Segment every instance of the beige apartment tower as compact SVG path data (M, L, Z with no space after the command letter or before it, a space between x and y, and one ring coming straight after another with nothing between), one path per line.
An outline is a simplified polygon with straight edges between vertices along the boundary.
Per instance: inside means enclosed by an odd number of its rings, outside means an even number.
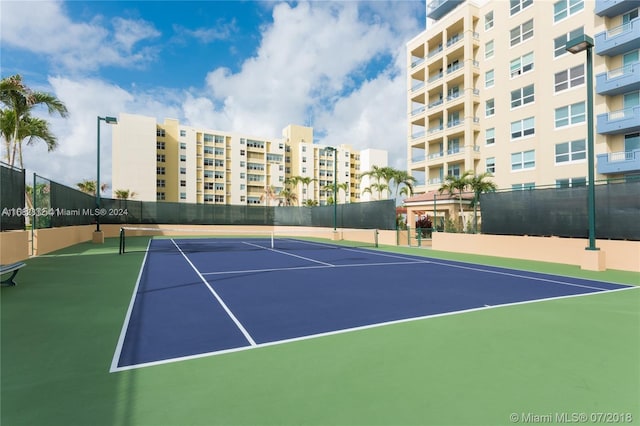
M491 172L499 189L515 189L547 185L560 187L587 184L586 109L587 96L585 52L573 54L566 51L567 40L586 34L594 39L595 133L596 179L618 179L640 174L640 57L640 24L637 0L573 0L543 1L525 0L489 1L429 0L427 4L427 29L407 43L408 170L418 181L416 193L424 193L438 189L447 175L459 176L469 169L477 174Z
M276 138L186 126L173 119L165 119L163 123L157 123L155 118L122 113L113 131L112 164L112 190L127 189L136 193L136 200L242 205L277 205L286 202L281 195L286 186L295 194L293 205L300 205L311 202L321 205L333 202L333 184L338 181L338 204L371 200L371 194L361 192L367 185L366 178L361 180L361 174L374 166L387 167L387 151L371 149L357 151L347 144L331 147L314 144L313 128L289 124L282 132L282 137ZM296 185L290 184L291 178L299 178Z

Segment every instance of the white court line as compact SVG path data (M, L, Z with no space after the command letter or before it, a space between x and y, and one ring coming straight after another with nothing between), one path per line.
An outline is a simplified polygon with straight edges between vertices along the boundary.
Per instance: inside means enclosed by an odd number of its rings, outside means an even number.
M175 241L171 239L172 242L180 252L185 259L196 273L212 294L217 300L248 341L252 347L256 345L256 343L252 337L226 304L213 288L210 285L197 268L193 264L182 250Z
M408 261L404 262L371 263L337 265L339 264L320 265L294 267L272 268L256 269L240 270L219 271L211 272L203 272L202 275L213 275L236 274L260 272L271 272L293 270L318 269L337 268L364 267L370 267L394 265L404 265L421 263L423 262Z
M290 256L317 263L327 266L335 266L335 265L328 263L320 261L314 259L301 256L279 250L268 248L255 244L247 242L242 242L245 244L263 249Z
M618 289L572 295L558 296L540 299L529 300L489 306L487 305L480 307L461 310L401 319L332 331L269 342L254 345L228 349L174 358L121 367L111 371L123 371L184 361L243 351L272 346L318 338L328 336L398 324L468 313L512 306L531 304L541 302L572 298L591 296L598 295L606 293L639 289L640 287L632 286Z
M135 301L143 271L144 271L151 242L151 239L149 239L147 247L133 292L132 297L130 301L123 325L116 347L115 351L114 356L111 363L110 372L118 371L117 365L120 358L123 345Z

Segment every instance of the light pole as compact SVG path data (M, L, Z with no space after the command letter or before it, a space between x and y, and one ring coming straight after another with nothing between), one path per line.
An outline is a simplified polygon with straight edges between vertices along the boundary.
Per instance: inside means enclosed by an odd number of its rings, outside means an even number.
M594 150L594 130L593 117L594 113L593 82L593 66L592 49L594 45L593 39L585 34L568 41L565 48L573 55L586 50L586 56L587 100L587 144L588 166L588 220L589 246L585 249L590 250L600 250L596 247L595 226L595 218L596 214L595 209L595 170L594 159L595 155Z
M338 159L337 158L338 154L337 148L333 147L327 147L326 150L333 151L334 175L333 195L334 207L334 233L337 229L337 163Z
M96 190L96 204L97 208L96 215L96 232L100 232L100 215L99 211L101 206L100 185L100 121L104 121L108 124L117 124L117 118L108 116L104 117L97 116L97 167Z

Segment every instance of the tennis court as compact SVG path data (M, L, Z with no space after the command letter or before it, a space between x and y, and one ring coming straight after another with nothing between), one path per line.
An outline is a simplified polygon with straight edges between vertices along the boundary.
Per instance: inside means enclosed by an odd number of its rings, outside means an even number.
M118 238L108 238L103 246L87 242L27 261L16 286L2 288L1 307L2 405L0 423L11 425L319 425L514 425L513 414L529 419L552 413L613 412L625 414L625 424L637 424L640 417L637 402L640 395L640 297L638 273L610 270L603 272L584 271L568 265L456 254L429 250L357 243L351 246L320 240L291 241L297 247L282 247L288 241L246 240L254 246L227 241L199 246L190 238L175 236L150 242L148 237L131 237L125 254L118 255ZM244 336L207 287L211 286L257 344L240 339L232 345L220 335ZM202 344L201 328L215 345ZM192 318L186 329L176 313Z
M525 303L632 289L625 285L521 271L384 252L372 249L292 238L225 237L221 238L164 238L150 239L113 360L111 371L116 371L256 348L396 323Z

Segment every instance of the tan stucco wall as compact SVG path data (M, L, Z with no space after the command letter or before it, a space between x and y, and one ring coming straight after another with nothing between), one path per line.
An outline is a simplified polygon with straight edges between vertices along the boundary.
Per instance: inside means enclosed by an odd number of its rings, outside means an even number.
M28 258L30 254L29 251L29 245L30 231L8 231L4 232L0 232L0 264L8 264L24 260Z
M79 243L91 240L93 232L95 229L95 225L86 225L84 226L74 226L55 228L39 229L34 232L34 250L36 255L41 255Z
M531 260L567 264L581 266L585 261L585 249L588 244L588 240L582 239L551 237L531 237L445 233L433 233L432 248L436 250ZM634 241L597 240L596 244L603 256L605 269L613 269L640 272L640 242Z

